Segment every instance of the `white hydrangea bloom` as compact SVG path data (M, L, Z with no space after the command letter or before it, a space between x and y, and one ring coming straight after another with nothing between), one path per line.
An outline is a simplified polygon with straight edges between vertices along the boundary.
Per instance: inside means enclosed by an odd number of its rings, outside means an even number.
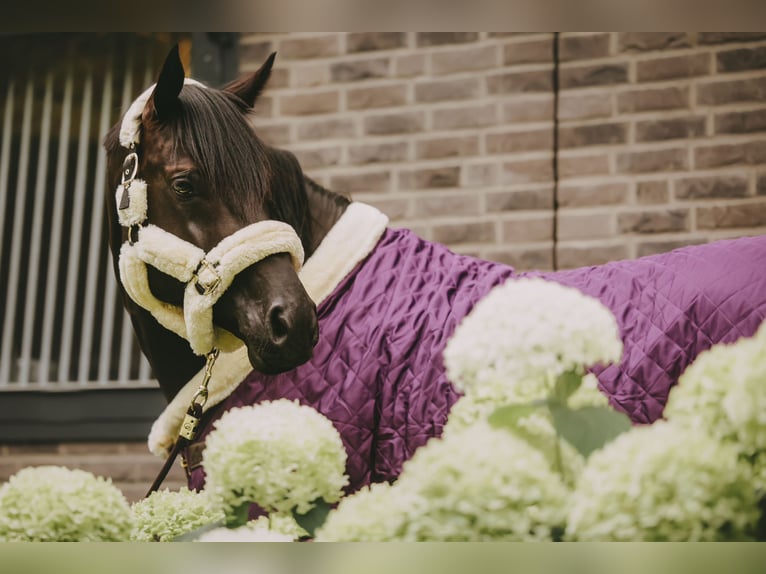
M296 541L307 534L290 515L273 514L269 516L262 516L254 520L249 521L244 525L234 529L222 527L211 530L201 535L196 541L201 542L291 542Z
M221 503L227 514L247 502L256 503L268 511L289 512L293 509L302 514L312 509L314 501L321 498L330 503L338 501L349 478L344 474L347 456L339 434L330 421L314 409L283 399L230 410L219 419L206 440L203 463L207 478L207 488Z
M524 402L531 395L547 394L558 375L571 371L583 373L586 366L618 361L622 353L622 343L616 321L611 312L597 300L575 289L537 278L510 280L495 288L475 306L458 327L445 348L444 359L448 377L463 393L480 397L505 395Z
M326 521L316 534L316 540L320 542L386 542L401 539L407 517L419 504L417 497L411 492L386 483L374 483L351 495L343 498L337 508L330 512Z
M432 439L417 451L405 465L396 486L397 492L408 491L412 505L407 514L401 537L405 541L432 540L436 541L549 540L556 537L564 525L568 491L558 474L553 472L543 455L525 441L505 431L492 429L488 424L480 422L462 432L451 433L442 439Z
M668 419L707 433L716 438L733 442L745 456L753 460L756 472L760 476L759 487L766 488L766 469L764 463L766 452L766 335L766 329L762 326L755 337L739 339L735 344L719 344L700 354L681 376L678 384L671 390L664 414Z
M56 466L27 467L13 475L0 489L0 541L127 541L131 530L131 516L129 504L120 490L112 484L111 480L96 476L86 471Z
M170 541L195 529L224 519L224 512L216 506L207 491L195 492L183 487L177 491L171 491L167 489L153 492L150 496L133 504L131 508L133 516L133 529L131 533L131 540L138 541Z
M758 518L757 500L750 470L738 458L736 449L692 428L661 421L651 426L633 428L591 455L575 489L567 522L566 538L572 540L658 541L689 541L744 540Z

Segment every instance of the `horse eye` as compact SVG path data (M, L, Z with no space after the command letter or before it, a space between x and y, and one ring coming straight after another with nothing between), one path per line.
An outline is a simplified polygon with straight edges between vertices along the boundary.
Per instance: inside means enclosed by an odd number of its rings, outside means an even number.
M194 187L192 183L187 179L177 179L172 182L172 188L178 197L182 199L191 199L194 195Z

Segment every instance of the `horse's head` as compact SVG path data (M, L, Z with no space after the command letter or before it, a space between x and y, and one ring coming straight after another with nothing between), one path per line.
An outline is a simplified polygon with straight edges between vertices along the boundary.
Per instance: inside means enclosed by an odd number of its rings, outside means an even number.
M249 121L248 114L269 77L274 55L256 72L219 90L184 83L184 71L176 48L167 58L156 85L140 115L140 141L136 148L139 175L146 183L147 221L208 253L224 239L254 223L275 218L288 222L278 206L278 188L281 175L269 149L258 139ZM252 366L261 372L276 373L291 369L309 359L318 336L316 308L300 281L289 253L274 253L239 272L213 308L213 323L245 341ZM154 298L181 307L184 301L184 284L152 267L148 267L149 286ZM109 185L113 191L119 183L127 148L107 142ZM127 230L123 229L121 242L128 240Z

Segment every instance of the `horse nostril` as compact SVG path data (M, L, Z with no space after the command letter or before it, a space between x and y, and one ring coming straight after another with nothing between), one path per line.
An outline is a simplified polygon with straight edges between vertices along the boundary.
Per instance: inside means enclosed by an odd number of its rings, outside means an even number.
M270 327L272 342L279 345L289 335L289 325L285 317L285 309L280 305L275 305L268 311L268 323Z

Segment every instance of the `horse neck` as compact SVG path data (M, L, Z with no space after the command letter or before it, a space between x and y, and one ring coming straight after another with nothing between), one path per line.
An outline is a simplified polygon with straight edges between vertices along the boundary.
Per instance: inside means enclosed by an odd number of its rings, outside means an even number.
M307 259L313 253L332 227L336 224L345 211L351 201L340 194L327 190L309 178L304 176L304 185L306 192L311 222L309 236L303 244L307 247L306 252Z

